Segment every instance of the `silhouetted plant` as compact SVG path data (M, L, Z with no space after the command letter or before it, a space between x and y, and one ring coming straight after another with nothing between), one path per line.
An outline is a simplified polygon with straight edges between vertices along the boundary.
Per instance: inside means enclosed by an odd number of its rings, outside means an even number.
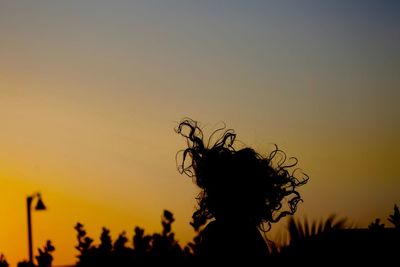
M333 230L342 229L346 228L348 226L347 222L347 218L337 219L336 215L332 214L325 220L320 221L314 220L310 225L306 217L304 218L303 222L297 220L293 217L290 217L288 223L288 227L290 243L294 243L311 237L319 234L328 232Z
M125 232L121 233L113 244L109 229L103 227L100 237L100 244L97 246L93 245L93 239L87 236L82 224L78 223L75 227L78 233L78 244L77 248L79 252L77 266L81 267L92 266L137 266L161 264L170 265L174 265L179 263L183 263L185 255L179 245L172 230L172 225L175 220L173 215L170 211L164 210L161 222L163 229L161 233L156 233L152 235L145 235L144 229L136 226L133 241L133 249L126 246L128 239Z
M34 264L29 262L30 261L23 260L25 261L19 262L18 261L17 267L35 267L35 266Z
M132 247L128 247L128 239L123 231L113 243L109 229L102 228L99 245L93 245L93 239L88 236L82 224L78 223L74 227L77 232L78 244L76 248L80 253L78 257L77 267L134 266L154 266L163 265L167 266L174 265L190 266L202 264L199 249L202 237L200 233L206 225L192 225L196 235L182 250L172 230L172 225L176 219L170 211L165 210L161 218L162 232L152 234L145 234L145 230L135 226ZM310 223L306 218L300 220L290 217L287 225L290 239L288 244L281 248L272 244L270 248L273 255L268 260L286 263L286 260L312 259L316 256L333 257L340 259L347 257L359 257L365 253L378 257L394 255L398 248L400 233L392 228L384 229L378 218L370 225L370 229L381 229L382 231L371 231L367 229L350 229L346 218L338 219L335 215L331 215L327 219L319 221L315 220ZM51 253L55 250L49 240L43 249L39 249L39 256L36 256L40 267L50 267L53 259ZM36 266L26 261L18 263L18 267L34 267ZM0 258L0 267L9 267L3 254ZM391 218L395 219L397 215L395 206L395 212ZM235 258L233 254L229 257Z
M144 255L148 253L150 249L151 236L143 234L145 233L145 230L139 227L135 227L134 231L135 233L134 237L133 238L134 250L136 254L140 255Z
M376 218L375 221L371 222L371 223L368 227L370 230L375 231L379 231L383 229L384 229L385 224L381 223L379 218Z
M78 233L77 237L78 241L78 245L75 248L81 253L77 256L79 260L78 259L77 266L90 266L93 264L94 256L95 258L94 252L93 239L89 237L88 237L83 225L82 224L78 222L74 228Z
M151 247L152 236L148 235L145 234L145 230L137 226L134 230L135 233L133 239L133 254L134 262L138 264L139 265L143 265L148 261Z
M53 256L50 254L55 251L55 247L52 245L50 240L49 239L46 243L46 244L43 249L38 249L39 255L35 257L38 263L38 266L41 267L48 267L52 266Z
M332 236L336 234L337 231L348 227L347 218L337 219L336 215L331 215L325 220L314 220L311 224L305 216L303 221L290 217L288 221L287 228L289 235L289 240L288 244L282 247L279 252L282 255L294 257L312 257L312 256L325 254L332 250L332 246L337 246L338 244L333 244ZM279 250L275 247L275 253Z
M184 251L185 255L189 258L193 258L199 255L200 246L201 240L201 233L205 226L207 221L205 220L201 220L203 221L197 221L196 223L192 222L190 224L193 228L196 234L191 242L190 242L184 247Z
M112 240L110 234L110 230L104 227L103 226L102 231L102 232L100 236L100 243L97 249L95 249L96 255L96 262L102 266L110 266L113 264L112 261L112 248L113 250Z
M112 249L112 240L110 235L110 231L107 228L103 227L102 230L101 237L100 235L100 240L101 242L99 246L99 251L100 249L101 253L111 253Z
M8 267L9 265L4 255L2 253L0 256L0 267Z
M175 239L175 235L172 231L172 224L175 220L172 213L168 210L164 210L162 220L162 224L163 230L161 234L156 233L152 236L152 240L151 245L152 245L151 252L151 257L158 262L162 262L170 264L173 264L178 262L181 256L183 256L182 251L178 243Z
M53 257L52 253L55 251L55 247L52 244L50 240L48 240L43 248L43 250L39 248L38 250L39 254L38 256L35 256L36 261L37 259L38 265L36 265L32 262L25 260L18 262L17 267L37 267L35 266L42 267L48 267L52 266ZM4 267L2 266L0 265L0 267Z
M164 210L163 216L162 220L163 232L162 231L163 236L167 236L174 233L171 233L172 228L172 224L175 220L172 213L170 211L166 210Z
M125 266L130 265L132 264L134 260L133 255L133 249L130 248L126 246L128 239L125 232L122 232L114 243L113 248L113 265L116 266Z
M128 239L126 237L126 232L122 232L118 237L116 241L115 240L113 247L115 252L116 251L121 251L127 249L126 244L128 241Z
M394 213L391 215L389 215L388 221L392 223L395 227L396 229L400 229L400 212L398 207L395 203L394 208Z

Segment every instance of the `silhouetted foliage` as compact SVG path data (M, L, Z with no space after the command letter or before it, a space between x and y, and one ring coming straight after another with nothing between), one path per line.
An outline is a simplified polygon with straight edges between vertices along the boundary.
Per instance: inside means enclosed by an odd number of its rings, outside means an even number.
M35 266L34 264L29 262L29 261L24 260L24 261L18 263L17 266L18 267L35 267Z
M359 265L368 263L372 260L378 260L382 263L388 262L396 264L400 247L400 231L394 228L384 228L379 219L374 221L370 229L350 228L346 219L339 219L332 214L327 219L319 221L315 220L310 223L306 218L300 220L290 217L287 226L289 234L289 242L281 248L273 243L270 247L271 254L260 262L255 262L248 258L247 265L269 264L277 264L285 266L289 264L321 264L320 258L324 263L339 264L354 262ZM84 267L127 266L198 266L207 264L201 254L202 238L205 225L198 228L193 227L196 234L192 242L190 242L182 249L175 237L172 229L172 225L175 219L172 213L168 211L164 211L161 218L162 231L160 233L146 234L144 228L134 227L134 235L131 241L131 248L125 232L120 233L114 243L111 237L110 230L106 228L102 228L99 245L95 245L93 239L88 236L82 224L77 223L76 227L78 244L76 248L79 252L77 266ZM53 258L51 254L55 249L48 240L43 249L39 249L39 255L35 257L38 262L38 267L51 265ZM240 263L244 258L239 257L234 253L242 253L241 249L232 252L223 262L210 262L214 263ZM17 267L37 267L24 260L18 263ZM5 257L0 255L0 267L9 267ZM232 242L236 241L236 232L230 232ZM227 248L221 247L222 252ZM231 245L225 245L230 249ZM254 247L250 249L258 249Z
M52 265L53 260L53 256L52 254L55 250L55 248L50 240L48 240L42 250L40 247L38 250L39 255L35 256L36 262L37 260L38 265L35 265L35 264L25 260L20 262L18 262L17 267L51 267Z
M200 251L201 237L201 233L204 228L206 222L205 221L200 225L198 224L196 225L192 223L190 223L194 230L196 234L191 242L188 243L184 248L184 252L187 257L191 260L195 260L195 258L199 255Z
M388 262L394 262L398 261L397 254L400 249L400 232L392 228L384 228L379 219L375 220L367 229L359 228L351 228L345 219L337 220L333 214L327 220L319 222L315 221L310 224L305 218L302 222L293 218L288 220L289 243L277 251L274 256L281 262L290 263L321 264L320 260L328 261L331 265L336 264L351 263L364 264L379 260L380 264Z
M289 235L289 243L279 250L280 254L291 257L300 256L308 256L312 255L321 248L325 246L329 241L327 237L337 230L344 229L348 226L346 218L338 219L337 220L336 215L331 215L325 220L320 220L322 221L315 220L310 223L306 217L301 221L292 217L289 218L287 228Z
M378 217L377 219L376 217L375 221L372 222L368 227L370 230L375 231L379 231L383 229L384 229L385 226Z
M116 266L127 266L128 263L132 263L133 261L133 250L130 248L126 246L128 239L125 232L122 232L114 243L113 248L113 265Z
M35 257L38 263L38 266L41 267L50 267L52 266L53 256L50 254L55 251L55 247L52 245L50 240L49 239L46 243L46 244L43 249L38 249L39 255Z
M0 267L8 267L9 265L4 255L2 253L0 256Z
M289 236L291 244L295 243L314 236L331 231L339 229L344 229L347 224L347 219L345 218L337 220L335 214L329 216L326 220L320 221L314 220L310 225L309 223L306 217L305 217L303 222L297 220L293 217L289 217L288 226Z
M398 207L395 203L394 208L394 213L391 215L389 215L388 221L392 223L396 229L400 229L400 212Z
M133 238L134 252L133 250L135 260L139 263L144 263L148 257L151 249L151 245L152 237L153 236L145 235L145 230L139 227L135 227L135 234Z
M161 264L162 263L168 262L171 264L175 264L179 262L183 255L180 247L178 243L175 239L175 235L172 231L172 224L175 220L172 213L166 210L163 212L162 223L163 230L161 234L156 233L152 236L151 249L151 257Z
M110 232L107 228L103 228L100 237L100 244L97 246L93 245L93 239L87 236L82 224L78 223L75 227L78 233L78 246L75 246L79 252L77 266L129 266L168 265L174 265L183 263L188 256L183 251L175 238L175 234L172 231L172 225L175 220L173 215L170 211L164 210L161 222L163 229L161 233L157 233L150 235L146 235L143 228L135 227L132 248L127 246L128 239L125 232L121 233L113 244Z
M76 257L78 257L78 261L77 266L94 266L95 262L95 256L94 252L95 248L92 244L93 243L93 239L89 237L88 237L83 225L82 224L78 222L74 228L78 233L77 237L78 241L78 245L75 248L81 253Z

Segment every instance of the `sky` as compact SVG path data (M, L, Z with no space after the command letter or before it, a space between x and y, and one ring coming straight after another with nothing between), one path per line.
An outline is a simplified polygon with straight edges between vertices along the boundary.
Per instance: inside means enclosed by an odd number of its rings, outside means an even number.
M40 190L48 211L32 213L34 249L44 245L47 239L51 239L56 248L55 265L71 264L76 261L76 235L73 227L78 221L84 224L90 236L98 239L103 226L110 228L114 238L124 230L130 238L136 225L144 227L147 233L161 230L160 218L164 209L171 210L177 219L173 226L181 245L190 240L194 234L189 224L198 190L190 179L177 173L175 154L185 147L185 141L173 131L182 118L189 117L200 122L206 134L224 123L235 130L241 142L267 155L275 143L288 154L299 158L299 167L310 176L309 183L300 190L304 201L299 207L298 215L318 220L334 213L360 227L365 227L377 217L385 222L395 203L400 204L398 164L400 147L400 1L222 1L182 1L174 0L118 1L89 0L51 1L4 1L0 3L0 198L2 217L0 224L0 250L12 265L28 257L26 214L26 197ZM271 231L279 232L282 222Z

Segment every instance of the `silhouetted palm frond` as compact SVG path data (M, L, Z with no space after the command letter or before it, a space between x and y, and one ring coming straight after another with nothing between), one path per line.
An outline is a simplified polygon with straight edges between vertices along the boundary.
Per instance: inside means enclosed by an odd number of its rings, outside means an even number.
M400 213L399 209L397 205L394 205L394 213L391 215L389 215L388 221L392 223L395 227L395 228L400 229Z
M303 221L298 220L293 217L290 217L288 222L289 242L291 243L295 242L323 233L330 231L339 229L343 229L349 226L348 223L347 218L337 219L336 215L332 214L325 220L319 221L315 220L310 224L306 216Z

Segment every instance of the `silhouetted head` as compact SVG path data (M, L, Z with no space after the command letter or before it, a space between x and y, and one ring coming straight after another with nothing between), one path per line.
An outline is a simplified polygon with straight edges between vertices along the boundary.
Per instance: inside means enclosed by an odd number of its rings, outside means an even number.
M294 177L296 170L289 172L297 163L296 157L287 159L285 153L276 147L267 157L263 157L248 147L236 150L234 146L236 135L232 129L225 130L220 128L213 133L205 144L203 134L196 121L189 119L183 119L175 130L187 139L187 148L182 151L182 159L178 165L179 171L192 177L201 190L198 200L198 209L193 215L193 223L194 227L203 225L208 219L225 220L231 222L238 222L249 223L259 226L266 222L270 227L270 223L279 221L283 216L294 213L301 198L296 188L306 183L308 179L308 175L302 174L302 180ZM217 134L221 135L211 144L213 138ZM283 206L283 201L287 201L287 208Z

